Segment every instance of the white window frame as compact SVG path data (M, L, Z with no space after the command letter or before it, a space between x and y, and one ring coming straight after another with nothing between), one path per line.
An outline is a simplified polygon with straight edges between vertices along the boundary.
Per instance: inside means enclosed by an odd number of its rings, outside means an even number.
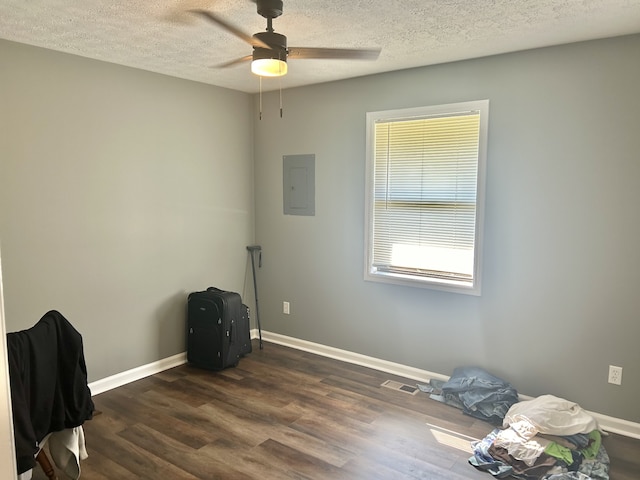
M364 280L397 284L480 296L481 292L484 210L489 100L480 100L450 104L373 112L366 114L366 171ZM438 117L457 116L469 112L478 112L480 116L478 154L475 212L475 232L473 250L473 272L470 279L446 278L422 272L420 275L412 273L385 271L374 266L373 262L375 190L375 127L377 122Z

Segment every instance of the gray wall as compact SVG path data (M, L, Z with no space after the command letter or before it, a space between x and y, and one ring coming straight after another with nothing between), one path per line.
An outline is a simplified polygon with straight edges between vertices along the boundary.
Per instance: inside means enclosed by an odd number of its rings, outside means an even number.
M278 119L278 92L265 95L262 121L255 120L256 241L263 246L263 268L259 271L261 319L266 330L448 375L457 365L479 365L512 382L523 395L554 394L580 403L586 409L640 423L637 400L640 396L640 255L637 242L640 237L640 133L638 80L640 76L640 36L630 36L472 60L284 91L284 119ZM475 100L490 99L483 295L477 297L363 281L365 113L371 111ZM312 217L282 215L282 155L316 154L316 215ZM608 364L623 366L623 386L607 385ZM291 315L282 315L282 301L291 302ZM293 61L289 73L296 75Z
M61 311L83 335L89 375L91 381L183 352L186 293L212 285L239 291L244 288L247 257L245 247L253 240L252 143L252 97L246 94L0 40L0 228L7 332L31 327L49 308Z
M552 393L576 401L591 410L639 423L640 359L636 343L640 335L640 254L636 247L640 229L640 159L639 111L640 35L539 50L387 74L284 91L284 119L278 118L278 94L265 94L263 121L257 121L257 99L245 94L7 42L0 40L0 225L7 331L30 327L47 309L58 308L83 332L91 381L184 351L184 303L187 292L210 284L247 292L247 245L253 241L255 199L255 241L263 246L263 268L259 270L261 318L266 330L444 374L465 363L480 365L513 382L526 395ZM490 98L487 200L482 298L363 281L365 111L464 101ZM282 215L282 155L316 154L316 214L313 218ZM622 387L606 384L608 364L624 366ZM291 301L291 315L282 315L282 300Z

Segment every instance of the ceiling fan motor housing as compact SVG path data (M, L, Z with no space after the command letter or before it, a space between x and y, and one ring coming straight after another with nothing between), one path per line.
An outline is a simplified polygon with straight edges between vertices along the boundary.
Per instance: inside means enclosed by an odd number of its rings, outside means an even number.
M254 46L253 56L253 60L265 58L278 58L286 62L287 56L287 39L284 35L273 32L266 31L254 34L253 37L257 38L271 47L270 49Z
M269 19L277 18L279 16L283 13L283 0L256 0L257 8L257 12L262 16Z

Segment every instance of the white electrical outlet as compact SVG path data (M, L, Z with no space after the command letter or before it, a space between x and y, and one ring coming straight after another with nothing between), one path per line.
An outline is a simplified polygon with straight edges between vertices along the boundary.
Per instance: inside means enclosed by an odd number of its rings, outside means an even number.
M612 384L619 385L621 385L622 381L622 367L610 365L609 368L608 382Z
M283 304L283 313L286 314L290 314L290 303L286 301L284 301Z

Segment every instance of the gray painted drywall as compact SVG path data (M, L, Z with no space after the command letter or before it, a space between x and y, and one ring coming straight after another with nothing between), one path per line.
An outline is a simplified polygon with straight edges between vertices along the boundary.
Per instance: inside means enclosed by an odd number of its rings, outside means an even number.
M640 236L640 136L638 80L640 76L640 36L629 36L484 58L283 91L284 119L278 118L278 92L263 95L263 120L254 115L255 148L256 242L263 246L263 268L259 270L261 321L266 330L443 374L450 374L456 366L477 364L510 381L524 395L554 394L577 402L589 410L639 423L637 400L640 396L640 250L637 243ZM483 289L481 298L363 281L365 112L489 98L490 102ZM316 157L316 215L312 217L287 216L282 213L282 156L310 152ZM606 384L609 364L623 366L623 386ZM290 301L291 315L282 314L282 301ZM288 74L295 75L294 62Z
M48 309L59 309L83 335L90 382L183 352L187 293L212 285L241 292L246 284L247 246L252 243L254 222L252 182L252 96L242 93L0 40L0 228L7 332L31 327Z
M523 394L553 393L579 402L585 408L631 421L640 422L635 400L640 392L638 366L640 255L635 245L640 229L636 207L640 199L640 139L637 120L640 36L630 36L462 62L284 91L284 119L279 119L277 93L265 94L262 122L245 94L16 44L0 40L0 243L2 247L7 331L30 327L49 307L61 310L83 334L91 381L182 352L185 293L209 284L246 292L250 267L244 246L253 243L253 178L255 177L255 242L263 246L263 268L258 270L262 324L268 330L444 374L463 364L478 364L511 381ZM489 138L483 292L480 298L406 287L376 284L363 281L365 111L483 99L491 100ZM316 154L316 217L286 216L282 214L282 155ZM605 384L608 364L624 366L622 387ZM282 300L291 301L291 315L282 315Z

